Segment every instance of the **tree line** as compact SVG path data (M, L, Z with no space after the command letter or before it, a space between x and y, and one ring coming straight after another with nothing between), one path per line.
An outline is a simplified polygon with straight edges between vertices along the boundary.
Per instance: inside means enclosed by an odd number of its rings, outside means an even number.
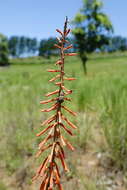
M86 64L87 58L88 60L87 54L90 53L98 51L107 52L122 51L126 51L127 49L127 38L122 37L120 36L116 36L112 37L113 29L112 23L111 23L109 18L108 17L104 12L103 14L103 5L102 1L98 0L83 0L83 7L79 11L74 18L72 22L72 28L73 28L72 32L73 36L69 39L72 43L73 47L72 51L77 52L78 52L83 64L84 72L86 72ZM0 34L0 65L5 65L7 62L8 57L13 58L23 57L30 56L37 56L35 55L43 56L48 58L52 55L57 55L58 51L54 46L57 42L56 43L56 38L52 37L51 37L47 39L38 40L37 38L32 38L24 36L12 36L8 38L7 39L4 35Z

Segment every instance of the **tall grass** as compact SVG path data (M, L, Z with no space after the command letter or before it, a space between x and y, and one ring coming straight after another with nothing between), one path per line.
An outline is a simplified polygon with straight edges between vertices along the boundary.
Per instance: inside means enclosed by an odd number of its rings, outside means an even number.
M101 116L101 121L103 128L105 137L107 141L108 146L108 150L110 154L111 159L121 168L123 169L127 169L126 161L127 153L127 85L126 80L127 82L127 76L126 79L118 78L113 81L105 88L102 94L103 106L103 110Z
M78 110L79 114L79 120L73 119L73 123L78 124L79 132L73 139L75 146L86 147L87 143L91 143L92 134L91 133L94 126L96 126L98 131L101 126L104 131L104 138L106 138L108 147L104 149L108 152L112 160L120 167L126 169L127 143L127 98L126 100L127 94L127 68L126 59L121 57L120 59L115 58L91 60L88 63L88 74L86 78L84 77L81 64L78 58L72 58L66 62L66 69L70 76L76 77L78 79L75 83L69 83L67 87L73 90L73 96L72 94L73 104L68 105L74 110ZM34 148L38 143L35 137L34 132L36 133L40 125L40 121L46 119L46 114L41 115L39 111L40 106L39 101L45 99L41 99L42 95L49 91L55 90L55 86L52 87L46 83L52 76L47 75L45 71L49 66L48 64L24 65L14 65L4 69L0 69L0 141L1 139L0 148L0 164L4 166L12 173L31 155L36 148ZM100 121L100 125L97 125L96 116ZM55 67L50 64L50 68ZM95 128L94 132L96 132Z

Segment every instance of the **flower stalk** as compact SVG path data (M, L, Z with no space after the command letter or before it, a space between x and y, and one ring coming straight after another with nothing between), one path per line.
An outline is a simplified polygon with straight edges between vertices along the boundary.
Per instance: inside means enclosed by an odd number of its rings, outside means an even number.
M67 29L68 20L67 17L66 18L63 31L56 29L56 30L60 35L61 36L57 38L58 44L53 45L60 50L60 58L56 63L56 65L60 68L58 69L49 69L48 72L55 73L60 73L48 81L50 82L54 82L54 84L59 88L54 91L48 93L44 96L49 97L55 95L57 95L57 97L42 101L39 103L44 104L53 103L53 104L50 108L41 110L41 112L49 112L54 111L55 113L47 119L40 125L44 126L48 126L36 135L36 136L40 136L44 134L48 134L47 135L43 141L39 144L39 150L36 155L36 157L39 157L42 153L48 149L50 149L50 154L48 155L40 166L36 173L37 174L33 177L33 181L39 177L43 178L42 179L42 183L40 187L40 190L52 190L57 187L59 190L63 190L63 188L61 182L61 177L58 165L58 159L61 163L63 168L67 173L69 170L65 161L65 155L63 147L66 146L71 150L72 150L73 152L74 148L69 141L65 139L65 138L62 134L62 130L66 131L66 133L72 136L73 136L71 129L76 129L77 127L63 115L63 110L67 111L69 113L74 116L78 115L64 105L62 104L66 101L71 101L71 99L67 97L66 96L72 93L72 90L67 89L64 85L64 81L71 81L76 79L74 78L70 78L66 77L64 69L65 60L65 56L73 56L77 54L73 53L65 53L65 51L73 47L72 46L67 44L69 43L66 39L66 38L70 31L70 29Z

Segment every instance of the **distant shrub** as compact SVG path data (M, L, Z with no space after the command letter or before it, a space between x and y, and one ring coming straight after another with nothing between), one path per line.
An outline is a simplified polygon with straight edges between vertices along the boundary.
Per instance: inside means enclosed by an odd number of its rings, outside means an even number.
M0 34L0 66L5 66L9 64L8 57L8 44L7 39L4 35Z

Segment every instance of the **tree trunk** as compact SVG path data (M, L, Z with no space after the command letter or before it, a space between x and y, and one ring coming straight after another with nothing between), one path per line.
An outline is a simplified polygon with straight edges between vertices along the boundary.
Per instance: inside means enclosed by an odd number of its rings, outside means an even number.
M81 59L83 66L84 75L87 75L87 70L86 63L88 59L86 55L86 54L83 53L80 57L81 57Z

